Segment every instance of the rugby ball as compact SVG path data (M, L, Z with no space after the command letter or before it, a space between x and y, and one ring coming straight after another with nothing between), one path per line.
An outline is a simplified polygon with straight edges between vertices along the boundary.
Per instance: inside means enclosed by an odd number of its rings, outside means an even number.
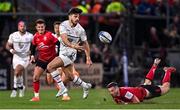
M105 31L100 31L98 34L98 36L101 42L104 43L111 43L112 39L111 35L107 32Z

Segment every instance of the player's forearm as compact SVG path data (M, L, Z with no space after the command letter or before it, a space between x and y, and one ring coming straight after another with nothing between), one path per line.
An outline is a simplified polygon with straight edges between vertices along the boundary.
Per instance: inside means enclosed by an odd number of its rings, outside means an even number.
M13 50L13 45L7 42L6 45L6 49L10 51L12 53L14 49Z
M74 48L74 45L69 42L66 36L62 36L62 40L65 45L69 47Z
M90 49L89 45L87 41L86 40L83 44L85 51L86 59L90 59Z
M140 103L140 101L134 94L132 101L132 103Z
M8 43L6 43L6 49L8 50L13 49L11 45Z
M31 55L35 56L33 55L35 55L36 47L35 45L31 44L31 48L30 49L31 51Z

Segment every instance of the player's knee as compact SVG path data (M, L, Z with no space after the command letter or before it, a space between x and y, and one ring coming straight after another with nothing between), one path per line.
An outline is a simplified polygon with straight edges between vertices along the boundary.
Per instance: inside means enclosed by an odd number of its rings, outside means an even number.
M35 75L33 77L33 82L35 82L39 81L39 76Z
M53 71L54 67L50 64L48 64L47 67L48 72L52 73L51 72Z

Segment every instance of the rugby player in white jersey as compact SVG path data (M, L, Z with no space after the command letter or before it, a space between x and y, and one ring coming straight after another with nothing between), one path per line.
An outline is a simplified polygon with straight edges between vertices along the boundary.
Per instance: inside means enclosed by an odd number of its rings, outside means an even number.
M26 26L24 21L20 21L18 24L18 31L15 32L11 34L10 35L6 45L6 49L7 49L13 54L13 58L12 63L14 71L14 80L13 89L11 94L10 97L12 97L12 98L17 96L17 89L19 89L19 97L23 97L24 95L25 85L24 87L23 80L23 73L26 67L28 66L29 62L30 48L31 42L33 38L33 35L30 33L26 31Z
M74 62L76 59L77 51L85 51L86 57L86 64L90 66L92 63L90 56L90 50L89 45L87 41L87 37L85 31L81 25L80 26L79 21L80 15L82 12L83 11L77 8L73 8L69 10L68 15L69 19L61 23L60 28L60 34L62 41L60 48L60 52L59 56L55 58L48 64L47 68L48 70L54 78L59 74L59 72L56 68L63 67L63 71L67 71L65 73L65 75L68 75L74 83L75 84L80 85L83 89L83 97L84 99L87 98L89 90L90 89L92 85L81 80L82 79L78 76L73 75L73 66ZM58 97L64 94L65 93L67 93L67 88L64 88L64 87L60 89L56 96ZM82 46L79 45L79 42L83 43L82 44Z

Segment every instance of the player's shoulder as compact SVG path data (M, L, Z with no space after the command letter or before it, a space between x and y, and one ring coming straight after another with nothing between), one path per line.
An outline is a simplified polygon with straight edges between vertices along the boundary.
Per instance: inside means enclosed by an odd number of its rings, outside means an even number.
M34 35L34 37L38 36L39 35L37 31Z
M26 30L26 35L30 37L33 37L33 34L27 31Z
M10 36L17 36L18 35L18 31L16 31L12 33L11 32Z
M76 27L78 27L76 28L82 31L86 31L85 30L81 25L79 22Z
M48 31L47 30L45 35L48 36L53 36L54 38L54 34L52 32Z
M65 27L69 26L69 24L68 20L63 21L60 25L61 26Z

